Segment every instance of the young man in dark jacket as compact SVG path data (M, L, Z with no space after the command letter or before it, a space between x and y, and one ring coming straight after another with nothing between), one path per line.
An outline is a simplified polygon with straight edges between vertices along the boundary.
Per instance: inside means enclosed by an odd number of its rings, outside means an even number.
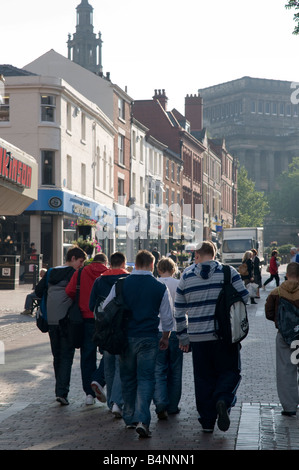
M276 367L277 389L280 402L283 408L282 414L288 416L296 415L297 407L299 403L298 384L298 364L292 362L291 357L294 350L284 340L281 334L278 330L276 338ZM287 267L286 276L287 280L283 282L280 286L275 288L269 295L266 301L265 308L266 318L274 322L277 329L278 329L277 319L278 306L280 297L285 299L299 308L299 264L295 262L290 262Z
M52 268L49 269L47 273L37 285L35 289L36 295L41 299L45 294L46 298L47 319L49 327L49 334L52 352L54 360L55 386L56 400L63 405L69 405L67 398L70 385L71 370L72 366L75 349L69 346L68 342L59 325L59 321L64 318L72 302L71 298L66 294L65 289L75 271L82 267L86 258L86 253L79 247L69 248L67 253L65 265Z
M116 252L111 255L110 262L110 269L106 270L94 283L90 294L89 307L93 312L97 303L105 300L116 281L121 277L129 275L129 272L125 270L126 262L126 257L120 252ZM104 371L107 390L107 403L108 407L116 418L122 418L122 409L123 403L120 378L119 373L119 356L110 354L105 350L103 354L104 362ZM94 379L91 385L99 400L103 392L95 374Z
M79 306L82 313L84 330L83 343L80 349L80 365L83 389L86 395L86 405L90 405L94 404L95 394L91 387L92 375L97 367L97 347L93 340L93 337L95 329L95 321L93 312L89 308L89 300L91 291L95 280L108 270L107 266L108 262L107 256L103 253L98 253L93 259L91 263L85 266L81 274L80 285ZM74 301L76 297L76 288L78 276L78 270L73 275L69 283L66 288L66 293Z

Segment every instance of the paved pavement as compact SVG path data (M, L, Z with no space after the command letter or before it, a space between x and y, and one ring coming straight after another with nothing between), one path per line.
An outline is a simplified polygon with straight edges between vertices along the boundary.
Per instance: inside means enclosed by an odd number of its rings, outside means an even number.
M238 401L231 413L231 427L226 433L216 429L212 435L203 434L199 425L195 406L191 354L184 354L183 391L181 403L181 412L165 421L158 421L152 408L151 439L139 439L134 430L126 430L122 421L114 418L105 405L98 402L90 406L85 405L79 369L79 352L76 351L69 397L70 405L64 408L55 401L52 358L47 334L42 334L36 327L34 318L21 315L26 294L31 290L29 285L22 285L11 291L0 291L0 450L100 450L99 459L101 463L136 465L141 463L153 464L152 455L160 456L160 463L175 463L174 456L183 464L195 464L194 459L199 458L198 450L299 450L299 417L283 417L276 390L275 373L275 339L276 331L273 323L266 320L264 314L264 304L267 294L275 287L272 282L265 293L261 289L261 298L256 305L248 305L250 332L242 344L242 380L238 393ZM119 460L136 456L137 461ZM282 281L284 276L285 266L280 267Z

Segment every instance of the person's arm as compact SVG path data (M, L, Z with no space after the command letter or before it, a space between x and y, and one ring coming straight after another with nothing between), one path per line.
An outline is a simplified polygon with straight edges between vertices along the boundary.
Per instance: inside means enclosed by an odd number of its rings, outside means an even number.
M265 315L268 320L275 322L276 316L276 296L271 293L267 298L265 305Z
M176 293L175 298L174 319L175 317L177 336L179 340L180 349L187 352L189 349L189 336L187 330L187 310L188 306L184 294L184 275L180 280Z
M168 348L169 336L173 326L172 303L171 305L170 294L168 289L166 285L166 287L160 306L159 312L162 330L162 337L160 340L159 347L162 351Z

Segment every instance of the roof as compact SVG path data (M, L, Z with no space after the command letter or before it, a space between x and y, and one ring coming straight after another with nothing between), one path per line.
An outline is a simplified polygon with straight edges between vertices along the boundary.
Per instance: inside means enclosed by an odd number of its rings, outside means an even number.
M20 69L11 65L5 64L0 64L0 75L1 73L4 77L13 76L27 76L38 75L36 74L23 69Z

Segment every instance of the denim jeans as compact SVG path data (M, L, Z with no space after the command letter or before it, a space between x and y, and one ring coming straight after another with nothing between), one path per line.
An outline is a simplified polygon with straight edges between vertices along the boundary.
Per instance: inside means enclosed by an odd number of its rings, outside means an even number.
M119 356L111 354L104 350L104 372L106 383L106 390L107 404L109 409L112 409L113 403L117 404L121 409L123 405L123 402L121 384L119 366Z
M122 393L124 402L123 415L123 419L127 425L139 422L149 425L151 420L150 406L153 398L155 383L155 366L158 349L158 337L148 337L142 338L128 337L129 344L126 352L119 356L120 374L122 386Z
M225 401L228 410L233 407L236 401L236 392L241 380L240 369L241 371L240 358L240 345L238 344L227 346L221 341L215 341L191 342L193 364L196 404L199 415L199 421L203 427L213 427L217 419L216 404L220 399Z
M86 395L90 395L95 396L94 392L91 387L92 377L93 379L93 374L97 367L96 360L97 362L97 348L96 344L92 340L94 332L95 327L95 323L94 319L84 319L83 327L84 329L84 335L83 344L80 350L80 363L82 383L83 389Z
M178 412L178 405L181 398L182 388L182 376L183 352L179 347L179 342L176 335L176 332L172 332L169 338L169 345L167 350L158 350L156 361L155 374L156 382L154 396L154 403L156 407L156 413L166 410L169 414ZM159 339L162 335L160 332Z
M49 325L49 333L52 355L53 353L53 362L55 378L55 391L56 397L60 397L67 398L69 392L71 375L71 371L75 350L74 348L70 348L68 341L65 335L63 334L59 325Z

